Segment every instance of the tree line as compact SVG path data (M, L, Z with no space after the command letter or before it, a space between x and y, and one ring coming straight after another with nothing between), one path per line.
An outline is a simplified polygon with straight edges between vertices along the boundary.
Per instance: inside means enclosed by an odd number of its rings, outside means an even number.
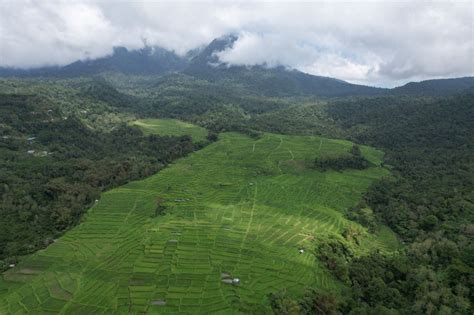
M18 256L30 253L49 244L62 233L79 222L83 213L99 197L100 192L136 179L140 179L153 174L173 160L199 148L203 144L193 144L189 136L177 137L144 136L138 128L122 124L109 132L102 132L89 128L80 120L72 115L66 119L60 114L60 110L46 100L34 95L0 95L0 193L2 200L0 207L0 264L3 268L16 260Z

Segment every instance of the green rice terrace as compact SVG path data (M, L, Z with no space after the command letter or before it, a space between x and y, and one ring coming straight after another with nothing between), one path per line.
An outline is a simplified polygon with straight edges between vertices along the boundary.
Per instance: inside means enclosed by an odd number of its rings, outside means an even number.
M298 296L309 286L338 291L342 286L315 257L314 248L318 239L341 233L348 225L361 226L344 218L345 209L355 204L373 181L388 175L388 171L380 166L382 152L362 146L362 154L376 166L363 170L353 170L320 172L309 167L316 156L328 154L334 155L347 153L353 144L349 142L316 137L267 134L256 140L237 133L219 134L220 140L176 162L160 172L144 180L133 182L105 193L88 212L82 223L68 232L49 247L23 259L18 265L4 273L0 285L0 314L47 313L75 314L152 313L223 313L271 313L268 294L284 290ZM362 253L376 247L388 252L397 244L390 230L378 237L366 232L357 250ZM152 132L161 132L165 126L160 119L156 129L151 121L137 122ZM201 138L199 129L193 129L193 137Z
M146 135L154 134L163 135L176 135L174 136L190 135L195 142L204 141L207 135L207 130L204 128L182 121L174 119L143 119L132 122L132 125L138 126Z

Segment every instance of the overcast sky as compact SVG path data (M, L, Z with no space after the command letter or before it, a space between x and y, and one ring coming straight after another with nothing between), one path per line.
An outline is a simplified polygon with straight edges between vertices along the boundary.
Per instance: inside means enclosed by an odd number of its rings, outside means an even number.
M110 54L113 46L124 46L133 49L143 47L143 38L151 45L158 45L184 55L189 50L208 43L214 38L230 33L238 33L240 37L233 48L219 54L220 61L230 64L246 65L265 64L269 66L282 65L313 74L333 77L356 83L380 86L394 86L410 81L431 78L454 77L474 75L474 1L418 1L414 0L384 1L201 1L100 1L0 0L0 66L33 67L48 65L63 65L79 59L94 58Z

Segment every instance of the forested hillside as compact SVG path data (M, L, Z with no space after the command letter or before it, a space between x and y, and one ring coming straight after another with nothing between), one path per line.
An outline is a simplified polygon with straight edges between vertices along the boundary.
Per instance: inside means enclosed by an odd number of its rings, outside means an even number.
M445 79L431 80L427 80L419 82L411 82L399 87L397 87L391 90L392 94L404 95L425 96L430 96L428 95L436 96L451 95L459 93L468 90L474 86L474 77L464 77L462 78Z
M0 76L7 77L50 77L65 78L96 75L105 72L116 72L131 75L161 75L182 70L187 66L187 59L160 47L153 47L145 45L142 49L130 50L124 47L115 47L110 55L95 59L91 59L79 60L64 66L48 66L30 69L10 68L4 68L0 67Z
M385 149L386 155L385 162L392 166L396 177L394 181L382 181L374 185L360 205L352 210L352 217L371 226L373 219L386 223L407 243L407 260L400 264L400 259L395 257L386 259L376 258L378 264L392 266L391 271L399 273L397 284L392 278L381 277L392 291L396 288L405 299L405 303L401 303L395 294L380 303L373 290L374 276L361 280L360 269L366 261L355 262L353 285L357 285L362 294L359 298L370 307L379 304L400 308L406 312L429 313L447 312L467 313L474 296L472 289L474 277L474 236L472 232L474 219L474 93L467 92L451 98L434 100L387 98L338 103L330 108L330 114L348 130L351 138L359 142L368 143ZM374 218L366 216L363 209L368 206L374 211ZM381 287L377 295L384 291Z
M61 108L44 97L25 94L0 94L0 182L0 192L2 196L0 230L0 257L2 268L16 260L17 256L26 254L46 246L67 229L79 222L84 211L98 199L101 191L137 179L151 175L171 161L196 149L196 145L192 143L190 137L174 137L144 136L138 128L117 123L112 131L108 132L92 129L75 116L65 117Z
M348 275L346 282L352 286L345 300L339 300L320 292L314 293L301 303L302 308L310 310L325 309L328 313L335 312L358 314L377 314L391 312L407 314L469 313L473 302L474 260L474 236L472 232L474 219L474 94L470 91L448 98L383 97L351 99L332 102L325 106L327 115L331 120L348 139L382 148L386 152L384 164L392 170L393 179L383 180L373 185L358 206L349 209L347 216L361 223L376 233L381 222L391 227L407 245L401 256L386 256L375 253L367 257L351 258L333 246L334 272L346 271ZM281 130L306 133L318 130L321 125L314 126L304 120L288 118L288 111L283 111L284 123L277 126ZM289 302L284 296L276 296L276 308L283 313ZM294 123L298 121L306 126L295 130ZM264 128L276 128L267 123ZM330 133L332 129L327 128L322 132Z

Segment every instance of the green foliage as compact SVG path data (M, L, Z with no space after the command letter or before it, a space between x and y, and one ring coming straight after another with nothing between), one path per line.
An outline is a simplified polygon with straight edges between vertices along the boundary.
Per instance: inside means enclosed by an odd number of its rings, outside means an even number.
M328 292L338 293L341 284L326 271L312 253L315 244L331 231L340 235L353 223L344 218L344 210L356 204L370 184L388 172L377 165L367 169L324 173L306 167L305 161L313 159L315 152L341 154L349 151L353 143L316 137L267 134L256 140L238 133L221 133L218 141L175 162L153 176L105 192L87 213L82 223L51 244L47 248L21 260L16 267L6 271L0 285L9 289L0 291L0 309L7 314L30 308L38 312L53 309L57 313L80 313L98 311L123 313L188 311L199 313L229 312L266 313L272 311L268 295L285 289L296 299L304 294L304 288L312 287ZM317 296L311 298L319 308L333 310L333 301ZM371 235L360 236L362 245L355 248L358 254L368 250ZM281 301L281 308L290 311L298 307L298 303ZM240 278L240 285L227 284L229 278ZM156 215L161 206L167 207L164 215ZM60 181L52 187L54 194L61 186ZM130 148L127 138L121 133L121 140ZM152 304L165 299L166 305ZM53 296L55 304L49 305ZM307 250L300 254L301 247Z
M340 313L338 309L339 303L338 298L334 294L326 292L312 290L306 296L303 300L302 305L303 310L302 314L308 314L335 315Z
M452 98L435 99L392 97L353 100L337 102L328 107L329 114L348 131L349 138L383 148L386 153L385 163L390 164L396 175L394 179L380 181L373 185L358 206L349 210L347 216L377 231L375 219L387 224L407 242L406 259L373 255L353 261L350 274L352 285L351 293L355 295L349 304L349 309L358 310L362 313L373 313L375 309L382 306L409 314L468 314L472 308L473 299L472 280L474 273L472 262L473 235L472 230L474 214L474 196L471 191L474 186L474 163L472 157L474 150L474 126L471 121L474 116L474 94L469 92ZM369 212L370 208L376 216Z
M372 232L376 232L379 227L379 223L371 208L370 209L365 202L360 202L357 206L349 208L347 212L347 217L351 220L355 221L368 228Z
M101 191L123 184L131 180L149 176L163 167L169 162L195 149L189 138L178 138L151 136L146 137L137 129L122 125L117 126L113 131L106 133L88 128L78 119L73 116L63 119L60 114L60 109L43 97L37 96L8 94L0 96L0 133L3 137L0 141L0 192L3 201L0 207L2 219L0 223L0 258L13 257L30 253L49 244L48 239L52 239L79 222L87 207L91 206L98 197Z
M166 208L165 203L164 205L165 200L161 198L158 198L156 202L156 207L154 215L156 216L163 215L165 214Z
M270 295L270 301L273 313L280 315L308 315L312 314L331 315L340 314L339 309L340 301L334 293L326 292L319 290L309 289L305 294L303 298L299 301L292 297L286 292L275 293Z
M216 133L217 132L209 131L207 136L206 139L211 142L214 142L218 140L218 134Z
M395 88L391 91L392 94L405 95L415 95L419 96L424 95L439 96L443 96L456 94L468 90L474 86L474 77L463 77L461 78L443 79L427 80L419 82L410 82L403 86Z
M206 129L192 124L177 120L173 119L144 119L140 120L134 121L130 124L139 127L143 131L145 135L149 135L153 134L163 136L190 136L194 142L201 142L205 141L208 133Z
M329 137L341 138L343 134L341 128L333 122L326 112L327 103L313 99L291 98L286 100L291 104L285 108L277 109L252 116L249 121L249 125L255 129L276 133L308 135L323 135Z
M150 85L148 88L139 87L133 90L133 93L139 94L143 100L135 110L148 115L156 115L186 120L190 120L197 117L204 116L208 113L224 110L230 106L236 106L248 113L255 114L263 113L288 107L289 103L283 99L263 97L257 94L250 93L238 86L233 86L221 83L213 83L190 76L182 74L174 74L157 79L157 81L146 83ZM126 84L120 89L129 91ZM113 79L108 78L109 82L113 82L117 85Z
M0 247L4 256L33 252L37 248L51 246L4 274L6 282L0 281L0 312L25 311L22 305L57 313L66 305L71 313L103 312L106 304L117 305L117 312L132 312L144 312L150 300L166 297L169 312L195 310L198 304L203 312L238 310L245 313L269 311L270 305L281 313L329 313L368 314L472 314L474 261L474 185L473 138L474 96L471 92L447 98L393 96L322 101L314 98L313 80L296 73L282 73L282 69L236 68L210 70L206 65L196 73L159 76L125 76L114 73L101 74L99 79L79 78L71 80L0 80L0 192L3 198ZM86 206L92 205L102 190L150 175L174 159L197 148L188 137L173 138L142 135L139 129L126 126L138 118L162 117L183 119L211 130L208 134L196 126L185 132L177 121L161 127L161 133L190 135L216 143L139 185L135 182L103 196L87 215L84 223L55 242L57 235L79 222ZM407 86L405 92L437 89L444 94L459 90L457 84L439 89L438 82L428 82L422 86ZM222 271L243 274L241 286L227 287L218 278ZM386 237L388 229L387 224L406 244L402 251L393 253L394 242ZM294 253L302 245L316 249L318 260ZM320 138L314 135L346 139L384 149L384 153L365 146L353 147L350 142ZM333 293L323 294L321 290L301 296L305 285ZM97 303L88 298L88 291L102 294ZM0 261L4 268L17 260L13 256ZM219 134L226 131L239 131L254 139L232 134ZM338 95L332 81L325 94ZM142 126L146 133L154 134L156 126ZM348 219L358 222L375 234L369 234ZM265 135L263 131L305 136ZM266 296L290 286L289 293ZM379 180L389 173L382 166L392 169L392 177ZM70 292L76 292L73 303L69 303ZM327 239L328 230L339 236ZM157 195L167 200L157 204ZM124 220L112 220L111 213ZM316 243L304 243L315 237Z
M318 242L317 247L317 256L325 265L332 273L336 278L345 283L349 282L349 278L348 263L352 258L354 254L351 248L348 243L344 240L333 234L329 239L325 239Z
M121 108L129 108L137 106L137 102L141 102L139 98L129 95L120 92L112 86L107 83L103 78L93 78L92 80L84 82L79 82L76 84L71 84L76 88L78 88L82 97L86 97L94 101L98 101L106 103L112 107Z
M433 294L436 298L418 303L424 307L414 308L421 296L411 294L421 284L414 282L406 282L410 289L397 289L401 297L399 304L359 303L360 297L355 297L349 308L344 311L363 314L392 313L399 309L407 313L420 312L454 312L466 313L473 301L473 290L465 290L472 286L473 269L469 266L472 259L472 229L474 214L474 196L471 191L474 186L474 163L472 159L474 126L472 122L474 103L474 93L467 93L444 99L405 97L356 98L329 102L324 106L325 114L307 119L297 111L280 110L259 116L272 118L257 124L264 130L304 134L318 133L340 135L357 142L383 148L386 153L383 164L393 170L394 177L381 180L372 186L361 202L347 211L347 217L362 224L375 233L381 233L380 222L387 224L407 243L407 259L403 278L414 277L421 266L442 276L436 284L440 289L433 289ZM389 279L382 278L373 283L381 284L373 291L392 296L381 289ZM305 106L305 112L315 112L320 105ZM464 292L460 295L444 295L439 292L459 292ZM459 299L459 310L448 300ZM318 158L325 160L335 160L330 156ZM361 296L369 295L369 291L363 291ZM365 153L366 160L374 163ZM356 292L356 286L352 283L352 290ZM372 255L367 259L379 259ZM316 124L321 120L327 124ZM256 123L259 118L252 118Z
M359 146L353 145L348 155L339 156L335 157L329 156L325 156L319 157L315 159L314 164L315 168L323 171L328 170L335 170L340 171L344 169L365 169L370 166L370 162L363 157L361 152Z
M121 123L135 119L135 114L127 111L130 102L130 97L120 93L100 80L80 78L72 80L49 80L45 79L25 80L19 80L15 79L7 80L0 80L0 93L4 97L7 95L23 95L36 100L31 102L35 108L42 108L38 111L32 110L28 112L30 115L35 112L36 117L30 117L32 122L37 123L42 117L43 120L54 119L52 120L64 119L74 116L81 120L86 126L93 129L107 132L111 130ZM9 111L9 105L6 103L2 105L3 111L9 114L18 112L15 110ZM141 103L134 99L131 105ZM88 92L89 89L94 90L93 94ZM50 117L46 114L54 114L54 117ZM29 120L24 118L23 123ZM49 110L53 111L48 113Z
M282 293L272 293L269 298L270 300L270 305L274 314L281 315L298 315L302 313L301 306L298 301L290 297L286 294Z

